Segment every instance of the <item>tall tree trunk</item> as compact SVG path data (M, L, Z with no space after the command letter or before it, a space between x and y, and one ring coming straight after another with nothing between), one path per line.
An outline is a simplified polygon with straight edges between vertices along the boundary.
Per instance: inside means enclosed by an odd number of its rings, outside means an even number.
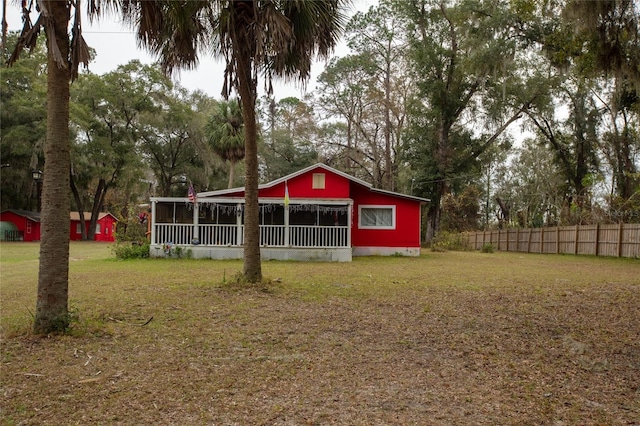
M384 131L385 145L385 152L384 156L385 160L385 168L384 189L392 191L395 190L394 183L391 140L392 127L391 118L391 65L390 60L386 60L386 65L384 82L385 98L385 104L384 108L385 114L385 127Z
M249 282L256 283L262 280L259 238L258 173L257 127L255 110L256 98L256 90L255 83L252 77L251 56L236 51L238 86L244 119L245 161L245 201L244 224L244 278Z
M449 191L449 187L445 179L445 174L441 174L442 178L435 183L435 189L427 211L427 226L425 238L426 243L430 244L432 240L437 234L440 228L440 223L442 215L442 207L441 202L444 197Z
M233 188L235 177L235 170L236 162L234 161L230 161L229 178L228 185L228 189Z
M1 34L2 54L4 58L7 50L6 44L7 42L7 36L8 24L6 18L7 0L2 0L2 9L1 26L2 36Z
M104 204L104 200L109 187L109 185L105 180L101 178L94 194L94 202L93 202L89 226L88 239L92 241L95 239L95 235L99 216Z
M81 230L81 237L82 241L87 241L87 236L86 227L84 217L84 206L78 190L75 184L72 173L70 175L70 185L76 205L77 210L79 214Z
M47 112L47 126L45 148L45 162L43 186L43 202L41 217L41 239L37 298L34 327L34 332L40 334L64 330L69 326L68 301L69 246L70 208L69 184L70 156L69 131L69 90L70 72L67 60L69 56L69 38L67 28L70 18L69 1L45 1L54 24L50 27L45 26L48 43ZM54 58L54 53L51 47L55 43L67 67L60 67Z

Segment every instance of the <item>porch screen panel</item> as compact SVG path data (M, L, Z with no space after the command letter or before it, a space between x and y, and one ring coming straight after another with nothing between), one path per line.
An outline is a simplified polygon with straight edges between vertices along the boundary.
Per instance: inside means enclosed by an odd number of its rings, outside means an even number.
M189 204L185 203L175 203L175 223L186 224L193 224L193 206Z
M237 218L241 211L236 204L226 203L204 203L199 207L202 209L199 222L201 244L208 245L230 246L240 244L238 240L237 223Z
M237 220L238 209L236 204L226 204L202 203L200 206L200 213L199 224L236 224Z
M174 203L157 203L156 208L155 217L156 223L174 223L173 213L174 211Z

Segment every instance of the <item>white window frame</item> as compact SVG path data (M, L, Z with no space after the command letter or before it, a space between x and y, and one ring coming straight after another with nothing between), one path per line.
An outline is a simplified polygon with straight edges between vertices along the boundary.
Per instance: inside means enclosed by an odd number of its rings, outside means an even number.
M358 229L384 230L392 230L396 229L396 205L358 205ZM375 226L362 225L362 209L382 209L391 210L391 214L392 222L391 226Z

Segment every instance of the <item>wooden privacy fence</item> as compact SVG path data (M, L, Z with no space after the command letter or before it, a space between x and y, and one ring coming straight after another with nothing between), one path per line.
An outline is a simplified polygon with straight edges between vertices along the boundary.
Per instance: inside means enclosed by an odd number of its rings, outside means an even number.
M479 250L486 244L491 244L497 250L518 252L607 256L635 258L640 258L640 224L633 223L626 224L591 225L583 225L547 228L495 230L487 231L470 232L465 234L471 247Z

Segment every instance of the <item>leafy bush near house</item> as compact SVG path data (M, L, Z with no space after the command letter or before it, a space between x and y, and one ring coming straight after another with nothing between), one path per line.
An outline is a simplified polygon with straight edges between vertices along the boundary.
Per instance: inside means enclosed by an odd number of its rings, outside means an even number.
M467 251L471 249L466 238L463 233L440 231L436 236L431 243L431 250L436 252L455 251Z
M144 241L147 237L146 233L147 229L147 225L146 222L142 222L138 216L122 218L118 223L116 230L116 239L118 242L133 241Z
M150 245L148 241L142 242L132 242L134 243L124 242L119 243L112 249L117 259L130 259L149 258L149 253Z
M493 244L489 243L486 243L482 246L481 251L481 252L486 253L492 253L494 252L494 248Z

